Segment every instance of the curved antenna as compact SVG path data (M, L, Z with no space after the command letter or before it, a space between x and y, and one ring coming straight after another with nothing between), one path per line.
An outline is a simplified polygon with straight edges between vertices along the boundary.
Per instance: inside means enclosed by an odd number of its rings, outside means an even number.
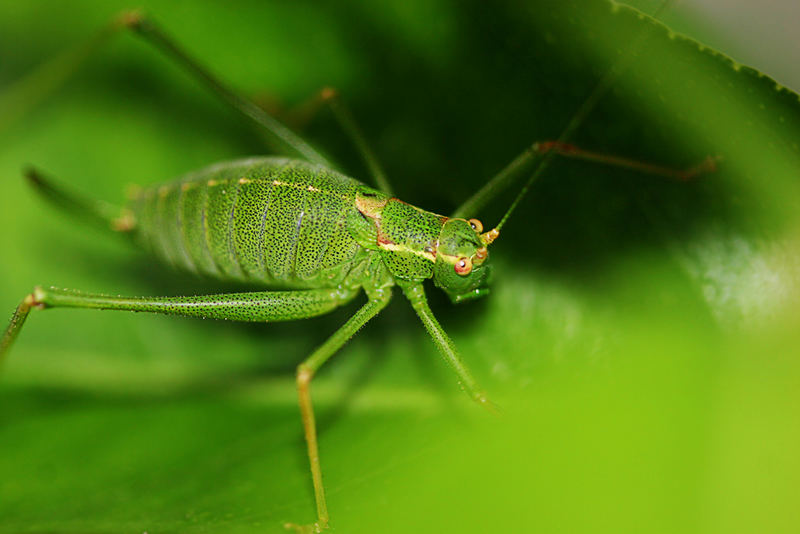
M476 193L455 210L453 217L464 217L468 214L472 214L492 200L509 185L518 175L523 170L536 160L538 155L542 155L540 162L495 228L492 232L496 231L490 242L494 240L502 227L527 193L533 183L544 171L555 154L569 155L570 150L559 150L571 146L566 143L573 133L585 120L617 78L627 67L649 32L642 31L631 44L626 54L617 60L603 76L577 110L555 142L535 143L518 156L488 182ZM589 157L575 156L613 164L624 162L622 166L636 168L651 167L659 170L664 168L589 152L576 149L580 153L593 156ZM664 0L661 4L650 16L654 19L671 7L675 0Z

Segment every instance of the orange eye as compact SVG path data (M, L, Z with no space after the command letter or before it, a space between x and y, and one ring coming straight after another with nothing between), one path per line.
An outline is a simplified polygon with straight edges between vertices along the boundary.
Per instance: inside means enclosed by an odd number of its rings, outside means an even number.
M466 276L471 272L472 268L472 263L470 259L466 257L462 257L455 263L454 268L456 273L461 276Z
M480 220L476 219L473 218L468 221L472 228L474 230L480 234L483 230L483 226Z

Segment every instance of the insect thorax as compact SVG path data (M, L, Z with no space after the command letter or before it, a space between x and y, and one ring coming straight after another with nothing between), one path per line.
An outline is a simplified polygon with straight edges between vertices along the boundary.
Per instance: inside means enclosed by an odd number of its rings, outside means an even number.
M367 248L379 251L383 262L394 277L403 280L422 280L433 276L439 235L447 218L421 209L371 189L364 187L357 192L355 203L362 218L361 224L363 237L359 242Z
M353 222L353 227L361 226L359 242L365 247L380 251L383 263L396 279L417 281L433 277L436 285L446 291L452 300L457 301L478 297L487 294L486 286L490 270L487 247L481 235L482 227L479 221L450 218L426 211L371 189L365 187L358 190L355 203L362 220Z

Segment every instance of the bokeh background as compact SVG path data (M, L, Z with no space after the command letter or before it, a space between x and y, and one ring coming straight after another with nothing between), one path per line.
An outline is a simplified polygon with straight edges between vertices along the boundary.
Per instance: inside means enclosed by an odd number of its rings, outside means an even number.
M606 72L617 69L612 85L572 138L587 148L685 168L712 154L723 157L719 171L686 184L575 161L554 160L491 249L497 275L489 298L455 307L431 287L432 308L504 414L486 414L459 393L453 377L402 296L352 340L321 372L314 385L323 467L336 532L795 532L798 524L800 362L798 358L798 189L800 110L796 93L708 48L603 0L510 2L400 0L376 2L137 3L224 79L297 128L351 176L367 175L352 148L325 111L308 121L301 104L325 84L339 88L387 168L399 197L427 209L447 214L532 141L557 137ZM4 366L0 390L0 532L283 532L283 521L311 522L314 507L294 389L293 368L357 309L357 302L326 317L292 324L248 325L85 310L34 312ZM81 0L69 3L0 3L0 307L9 313L35 283L130 295L209 293L233 288L164 269L114 235L78 222L40 202L19 177L22 166L32 162L79 190L111 202L122 203L126 183L153 184L217 161L270 151L260 134L149 46L130 35L119 35L46 98L34 99L38 85L20 81L37 66L88 39L127 3ZM664 13L671 24L703 41L709 20L683 9ZM488 226L497 220L515 194L511 190L478 215Z

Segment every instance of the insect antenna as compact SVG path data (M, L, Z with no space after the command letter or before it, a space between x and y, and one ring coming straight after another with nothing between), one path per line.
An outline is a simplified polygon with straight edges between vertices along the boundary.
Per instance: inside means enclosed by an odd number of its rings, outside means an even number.
M568 140L593 110L620 75L628 66L650 33L642 30L629 46L627 52L615 62L597 83L567 124L555 141L535 143L518 156L455 211L453 217L463 217L476 211L500 193L522 170L538 160L538 164L497 225L492 229L482 234L481 239L487 246L496 240L502 228L529 190L531 186L542 174L556 154L630 168L685 180L701 172L713 170L715 159L709 158L695 168L683 171L666 168L608 155L586 151L568 144ZM672 6L676 0L664 0L650 16L656 18Z

